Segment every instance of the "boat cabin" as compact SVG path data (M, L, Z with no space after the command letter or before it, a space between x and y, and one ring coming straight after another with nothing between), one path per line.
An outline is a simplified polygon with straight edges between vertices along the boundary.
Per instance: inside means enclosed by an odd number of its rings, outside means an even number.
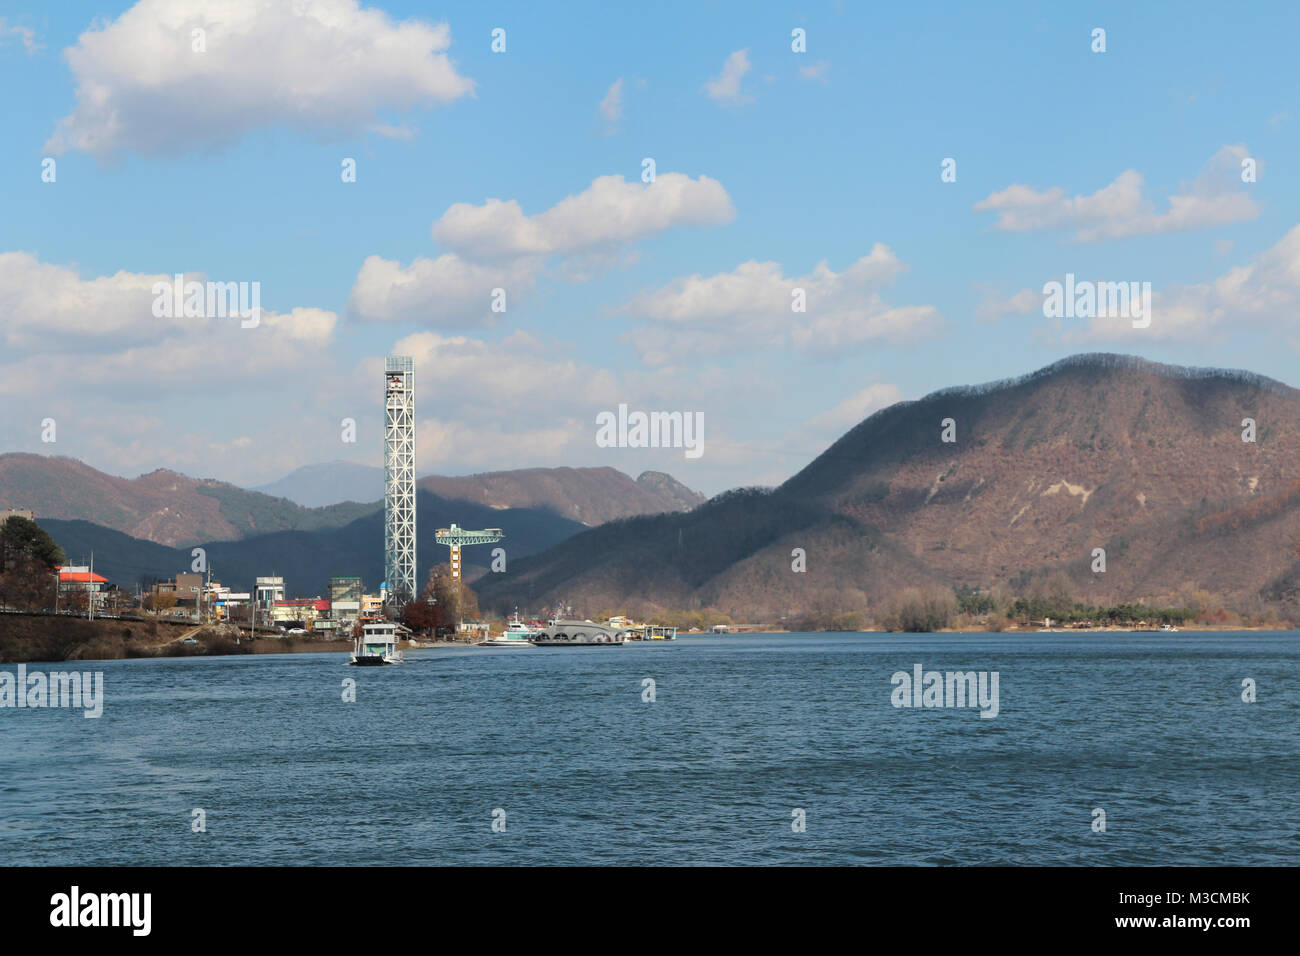
M363 624L363 635L354 639L352 663L398 663L401 659L401 653L397 650L398 626L395 622L381 621Z

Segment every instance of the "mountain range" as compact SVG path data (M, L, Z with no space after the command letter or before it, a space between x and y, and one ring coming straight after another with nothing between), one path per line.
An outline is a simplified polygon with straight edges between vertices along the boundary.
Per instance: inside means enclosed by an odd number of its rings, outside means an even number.
M1076 598L1096 605L1138 601L1184 606L1191 594L1208 592L1246 614L1277 604L1300 618L1300 391L1249 372L1164 366L1128 356L1081 354L1016 379L947 389L880 410L856 426L780 487L734 489L705 502L669 477L648 472L635 481L612 469L528 469L456 478L429 476L419 481L419 568L446 558L431 538L438 525L504 528L508 563L505 572L484 574L490 548L467 549L466 570L485 609L539 611L562 599L584 614L715 607L739 620L769 620L815 613L872 615L904 587L1006 589L1016 594L1063 578ZM382 502L336 502L314 508L223 483L159 471L127 481L67 459L0 455L0 507L32 508L74 561L96 552L96 567L120 584L189 568L191 545L203 546L224 583L245 587L256 574L283 573L293 594L319 594L330 574L360 574L372 588L382 574Z
M368 497L313 506L211 479L194 479L167 469L129 479L108 475L72 458L13 453L0 454L0 508L32 509L41 518L89 521L145 541L176 547L208 541L226 541L285 531L310 531L341 527L361 517L383 510L383 469L339 463L302 468L274 485L303 490L307 499L326 497L322 490L336 472L343 488L356 488L363 469L371 489ZM417 481L418 489L448 501L470 501L490 510L540 509L589 527L616 518L692 508L705 498L664 473L645 472L636 480L611 467L577 468L561 467L485 473L461 477L424 476Z
M144 541L175 547L215 540L235 540L254 535L293 530L305 531L341 526L383 506L381 502L362 504L352 502L315 509L211 479L194 479L165 468L131 479L106 474L76 459L20 453L0 454L0 508L29 509L42 519L85 520Z
M284 577L288 596L307 597L325 594L330 576L361 576L367 589L376 590L384 575L382 508L342 526L308 531L288 530L238 539L202 541L192 546L202 547L215 579L240 591L250 589L256 576L277 575ZM468 527L494 526L506 529L506 538L498 545L505 549L508 569L510 561L541 551L584 529L582 525L543 509L491 509L470 502L446 500L420 490L417 497L417 571L422 580L434 563L446 563L448 551L434 542L435 530L454 521ZM192 545L175 548L135 538L88 521L39 518L39 522L75 563L83 563L93 551L96 570L117 585L127 587L191 570ZM491 548L481 547L464 550L464 575L470 582L486 571Z
M242 590L258 575L282 574L292 592L304 596L320 593L328 576L358 574L373 588L382 578L383 471L379 468L378 498L365 502L345 501L314 507L210 479L195 479L163 469L132 479L111 476L74 459L17 453L0 455L0 508L30 509L75 562L96 554L96 569L116 583L130 586L143 579L168 577L191 566L193 547L203 547L217 575ZM435 529L455 522L463 527L503 527L508 561L549 547L593 523L616 517L691 507L704 499L669 476L649 471L635 480L611 467L534 469L451 478L427 476L418 481L417 565L424 570L447 553L432 542ZM344 481L357 476L356 466L338 463L305 470L307 484L324 482L336 466ZM483 571L490 554L465 551L465 574L470 579Z
M686 513L626 518L585 531L479 582L483 607L544 607L561 598L583 613L714 607L740 620L766 620L816 611L871 614L903 586L1023 589L1061 574L1079 599L1095 604L1140 600L1177 603L1202 588L1249 609L1266 602L1293 602L1300 582L1300 391L1251 373L1161 365L1126 356L1082 354L1017 379L942 391L875 412L777 489L736 489Z
M706 499L665 473L646 471L634 481L613 468L530 468L453 477L429 475L418 478L418 487L448 499L474 501L493 508L542 507L589 526L637 514L690 509ZM318 508L350 502L368 502L383 499L384 468L341 461L303 466L276 481L250 490L287 499L306 508Z

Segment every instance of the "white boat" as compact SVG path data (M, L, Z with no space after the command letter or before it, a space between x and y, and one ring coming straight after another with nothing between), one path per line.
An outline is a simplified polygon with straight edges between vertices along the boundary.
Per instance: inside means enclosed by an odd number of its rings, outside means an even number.
M1180 629L1178 627L1168 624L1164 624L1160 627L1162 632L1176 632Z
M506 622L506 627L502 635L477 642L477 646L500 647L532 647L531 638L542 630L540 624L523 622L516 613Z
M566 646L570 647L587 646L621 646L627 638L627 631L590 621L552 620L547 627L536 633L530 639L531 643L540 647Z
M664 625L644 624L639 624L623 616L615 616L608 619L605 626L625 632L625 640L632 642L659 640L676 640L677 628Z
M358 666L376 666L402 663L402 653L396 648L397 640L397 624L385 621L364 624L362 635L354 639L354 646L349 663Z

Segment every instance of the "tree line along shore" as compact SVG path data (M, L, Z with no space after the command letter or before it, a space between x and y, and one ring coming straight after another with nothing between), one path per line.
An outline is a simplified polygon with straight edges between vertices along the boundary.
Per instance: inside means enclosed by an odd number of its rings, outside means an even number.
M231 627L213 624L187 629L165 622L140 619L88 619L63 616L8 614L0 614L0 664L255 654L345 652L351 649L351 641L319 636L266 636L253 639ZM959 623L954 626L912 629L911 634L926 631L948 633L1038 633L1036 626L993 628L979 622ZM908 633L903 629L879 627L829 627L809 628L775 625L751 633L776 634L808 631L878 633ZM1192 624L1185 631L1230 631L1275 629L1281 625L1232 623ZM1116 631L1140 632L1159 629L1151 626L1134 626L1128 627L1119 625L1080 629L1081 633ZM466 641L421 640L418 646L465 646ZM177 635L191 633L196 643L184 643Z
M896 592L871 611L796 611L777 620L739 623L719 608L655 609L648 618L684 633L739 629L751 632L877 631L882 632L987 632L1055 630L1097 631L1154 630L1164 625L1189 630L1292 629L1297 623L1281 616L1275 605L1232 607L1211 592L1188 586L1170 602L1135 601L1099 607L1076 598L1065 575L1019 576L1020 587L907 587ZM63 550L34 522L12 517L0 526L0 662L54 661L349 650L350 638L315 635L266 635L251 639L247 631L230 624L211 624L198 628L141 613L97 620L40 613L55 602L56 579L50 569L64 562ZM426 647L447 630L452 623L481 617L475 593L444 564L434 566L419 597L404 608L400 618ZM600 621L626 612L612 606L576 616Z

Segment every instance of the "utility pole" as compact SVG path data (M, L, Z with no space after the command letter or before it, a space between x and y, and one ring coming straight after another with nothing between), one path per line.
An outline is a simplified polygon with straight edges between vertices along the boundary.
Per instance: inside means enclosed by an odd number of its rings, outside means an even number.
M88 583L87 593L88 599L88 619L93 621L94 599L95 592L94 589L94 554L92 549L90 561L90 579Z

